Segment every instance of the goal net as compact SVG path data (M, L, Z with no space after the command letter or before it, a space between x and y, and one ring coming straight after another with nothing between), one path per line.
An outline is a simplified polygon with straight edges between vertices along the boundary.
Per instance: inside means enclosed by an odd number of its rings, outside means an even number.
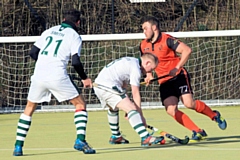
M227 31L208 31L186 32L176 32L168 33L178 38L187 44L192 48L192 54L185 67L190 72L192 85L194 92L194 98L204 100L209 106L232 105L239 105L240 103L240 54L240 30L229 30ZM24 109L27 99L28 89L30 85L30 78L33 73L35 63L28 54L33 42L39 37L35 37L0 37L0 110L4 112L9 111L11 112ZM93 81L101 69L110 62L115 59L126 56L140 57L139 45L144 36L141 32L135 34L121 34L83 35L83 47L81 55L81 60L88 75ZM144 108L157 108L162 107L159 96L158 87L158 83L154 83L150 86L146 87L141 87L142 104ZM83 94L88 105L88 109L97 110L102 109L97 98L91 89L84 89ZM53 96L51 102L39 104L39 109L73 109L73 107L68 101L59 103ZM69 75L73 77L79 77L69 64L68 69ZM75 78L75 82L81 89L81 83ZM131 91L127 92L131 97Z

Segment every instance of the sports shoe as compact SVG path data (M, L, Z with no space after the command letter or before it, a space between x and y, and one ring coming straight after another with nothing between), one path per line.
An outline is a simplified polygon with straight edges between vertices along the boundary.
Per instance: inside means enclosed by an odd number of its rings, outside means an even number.
M22 146L16 145L13 153L13 156L22 156L23 154L22 150Z
M200 132L193 131L192 139L191 137L190 142L197 142L201 140L203 140L207 137L207 133L203 130L199 131Z
M227 124L225 119L223 117L222 118L220 113L218 113L220 112L215 110L214 112L217 114L214 118L215 121L217 122L220 129L225 130L227 128Z
M122 137L111 136L109 142L111 144L129 144L129 141L127 140L121 136Z
M157 144L164 140L164 137L163 136L157 137L153 136L149 136L145 138L142 138L141 142L141 146L146 147L147 146L151 146L153 144Z
M78 139L77 138L74 145L74 149L81 151L83 151L83 153L88 154L94 154L97 152L95 150L90 147L86 141L82 141Z

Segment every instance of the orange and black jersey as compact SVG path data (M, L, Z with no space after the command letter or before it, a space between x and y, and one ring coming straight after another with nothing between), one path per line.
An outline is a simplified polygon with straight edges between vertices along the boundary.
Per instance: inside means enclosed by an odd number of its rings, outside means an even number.
M140 45L140 50L142 55L143 54L148 52L152 53L158 57L159 61L159 63L155 70L156 73L158 77L168 74L169 74L170 70L171 70L176 67L176 66L180 60L180 57L176 54L176 50L178 46L181 42L177 39L165 33L161 33L156 41L153 43L147 39L143 40ZM158 80L160 84L166 81L172 77L167 77L163 79Z

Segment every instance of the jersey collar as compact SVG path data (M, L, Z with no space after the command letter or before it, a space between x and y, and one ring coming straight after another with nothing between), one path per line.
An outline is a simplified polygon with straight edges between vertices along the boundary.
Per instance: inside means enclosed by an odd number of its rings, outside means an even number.
M160 40L162 36L162 33L160 31L159 34L157 38L153 43L153 44ZM151 43L151 40L150 39L146 39L148 40L146 41Z
M140 57L138 58L140 69L142 65L142 61Z
M77 33L77 29L76 25L69 21L63 21L61 25L60 31L61 29L70 28L71 28L75 30Z

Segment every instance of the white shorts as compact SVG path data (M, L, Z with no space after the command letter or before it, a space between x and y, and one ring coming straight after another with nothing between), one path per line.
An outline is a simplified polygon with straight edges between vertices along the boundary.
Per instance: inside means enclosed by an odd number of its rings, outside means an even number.
M54 81L41 81L37 80L32 77L31 78L31 84L29 90L28 96L28 100L35 103L49 102L51 99L51 94L60 102L73 99L74 98L78 96L80 92L77 89L71 81L69 77L65 79Z
M100 89L96 87L94 87L94 92L95 94L98 98L100 102L102 107L105 108L106 106L111 107L112 110L117 110L117 108L116 107L119 102L126 97L127 97L127 95L121 96L107 91L102 89Z

